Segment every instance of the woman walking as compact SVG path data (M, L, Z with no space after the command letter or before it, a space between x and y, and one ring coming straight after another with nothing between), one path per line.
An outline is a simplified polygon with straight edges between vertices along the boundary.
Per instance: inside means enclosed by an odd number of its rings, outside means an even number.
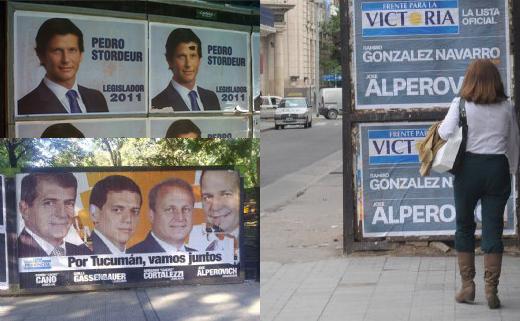
M458 303L472 303L475 297L475 284L473 280L475 275L475 226L474 211L478 200L481 200L482 214L482 233L481 248L484 253L485 285L485 293L489 308L494 309L500 307L497 288L501 270L503 247L502 237L504 224L503 215L506 204L511 192L511 174L515 173L518 165L519 149L519 131L514 108L506 96L498 69L490 60L483 59L470 62L458 97L453 100L446 116L439 127L438 133L442 139L446 140L458 130L459 118L459 101L464 98L468 130L466 149L462 165L455 171L454 192L456 215L456 225L455 242L462 285L455 298Z

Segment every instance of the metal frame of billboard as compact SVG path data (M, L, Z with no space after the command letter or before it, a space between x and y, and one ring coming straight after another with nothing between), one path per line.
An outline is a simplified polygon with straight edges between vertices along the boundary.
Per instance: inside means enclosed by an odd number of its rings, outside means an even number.
M356 124L378 122L437 121L442 119L446 113L447 108L440 108L433 106L427 109L421 108L405 109L392 109L374 110L368 109L358 110L354 109L354 96L352 75L354 71L351 67L354 53L352 49L354 47L353 40L355 31L353 27L353 2L348 0L340 0L340 26L342 78L344 79L342 88L343 112L342 128L343 166L343 253L348 254L362 250L386 250L395 248L395 244L390 241L422 240L426 238L417 236L403 237L365 238L361 235L360 228L357 224L357 216L355 178L355 158L359 155L355 155L356 136L353 130ZM514 17L520 17L520 3L513 1L509 1L509 7L512 11L512 18L508 20L510 30L520 30L520 19ZM513 59L513 70L512 74L514 79L520 78L520 54L514 54ZM520 44L520 32L510 32L510 54L516 50L512 44ZM512 82L515 106L520 105L520 86ZM520 205L517 200L519 195L515 195L517 231L517 235L519 230ZM503 243L519 245L518 235L505 239ZM453 239L453 237L439 236L430 236L427 240L442 240ZM516 189L518 190L518 179L516 179Z
M147 282L141 282L118 284L92 284L76 285L36 288L20 288L20 273L18 268L17 231L17 211L16 177L5 179L6 200L9 202L6 205L6 232L9 257L15 257L9 261L8 268L10 272L9 283L10 291L0 291L0 295L55 293L61 293L82 291L113 290L129 288L202 284L225 284L240 283L244 281L245 277L245 269L244 236L243 228L244 220L243 214L245 197L244 180L239 170L231 166L163 166L157 167L145 166L141 167L131 166L120 166L116 167L102 166L96 167L62 167L22 168L18 174L41 173L50 173L69 172L73 173L110 172L114 173L125 172L142 172L175 171L226 170L232 170L237 172L240 176L240 205L239 209L240 213L239 248L238 247L240 261L238 265L239 271L237 277L221 278L201 277L200 279L182 280L155 280Z

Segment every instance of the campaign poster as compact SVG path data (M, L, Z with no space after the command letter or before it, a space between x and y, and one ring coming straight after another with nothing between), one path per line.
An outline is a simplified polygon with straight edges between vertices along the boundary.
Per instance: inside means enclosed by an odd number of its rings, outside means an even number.
M260 34L257 32L253 32L251 35L252 71L252 75L253 97L253 104L255 112L256 110L256 106L254 106L254 102L255 98L259 97L261 89L260 82Z
M214 279L221 280L239 278L240 267L239 246L242 209L242 184L238 171L223 169L213 169L137 170L83 172L45 171L17 174L18 239L17 246L20 287L25 289L96 284L113 285L165 281L187 281L193 283L203 280Z
M253 122L253 138L260 138L260 133L261 129L260 127L261 121L261 117L259 113L255 113L253 116L252 120Z
M46 121L30 121L16 122L15 133L17 138L98 138L121 137L133 137L138 138L147 137L147 123L146 118L128 118L106 119L99 119L62 120Z
M147 21L109 17L26 11L19 10L14 12L13 23L13 54L15 115L19 117L73 114L86 117L93 114L144 114L147 110L147 66L148 62L147 37Z
M223 138L227 139L236 138L248 138L249 128L249 120L247 116L237 117L223 117L195 117L189 118L183 117L169 118L148 118L150 137L157 138Z
M9 288L8 275L8 254L7 243L6 220L5 193L5 183L4 176L0 174L0 211L1 209L0 218L0 290L5 290Z
M150 82L150 113L190 112L211 112L242 110L249 110L250 93L249 78L250 55L249 50L249 32L151 22L149 26L150 52Z
M358 160L357 183L358 195L362 197L361 206L358 205L358 218L363 223L363 237L410 236L455 235L455 208L453 194L454 176L448 173L438 173L431 171L429 176L422 177L419 173L420 163L416 143L425 137L431 123L376 123L372 124L360 124L360 156ZM513 176L511 196L504 212L504 235L516 235L515 185ZM481 230L481 207L479 203L475 211L478 234Z
M458 93L462 85L466 68L473 59L491 59L497 64L507 95L511 87L511 75L509 27L509 9L507 0L472 0L390 1L354 0L353 4L354 20L354 70L356 109L425 108L446 107Z

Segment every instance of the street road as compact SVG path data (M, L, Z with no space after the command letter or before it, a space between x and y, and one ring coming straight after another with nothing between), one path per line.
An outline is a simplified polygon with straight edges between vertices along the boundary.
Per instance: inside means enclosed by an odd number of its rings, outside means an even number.
M329 120L322 117L318 118L314 118L312 128L294 127L289 126L282 130L275 130L273 121L261 120L273 126L268 126L262 125L262 128L269 127L273 129L263 130L261 134L260 146L261 150L261 186L264 187L275 182L288 174L292 173L312 164L341 149L341 137L342 133L341 124L341 118L334 120Z

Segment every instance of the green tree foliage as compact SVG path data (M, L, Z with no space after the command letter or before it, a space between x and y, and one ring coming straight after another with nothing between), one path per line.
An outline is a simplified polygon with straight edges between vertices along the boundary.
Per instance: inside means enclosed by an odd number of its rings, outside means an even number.
M35 149L33 144L29 143L27 140L19 139L2 139L0 146L0 168L18 168L24 166L33 158Z
M235 139L231 140L217 139L158 139L136 138L101 138L99 139L30 139L4 140L0 150L0 163L4 168L37 167L80 167L103 166L231 166L240 171L245 180L245 187L252 187L259 186L258 177L259 143L258 139ZM11 169L3 173L13 172Z
M341 74L341 51L340 28L340 18L338 14L330 17L322 26L322 30L320 42L320 64L321 76L327 74Z

